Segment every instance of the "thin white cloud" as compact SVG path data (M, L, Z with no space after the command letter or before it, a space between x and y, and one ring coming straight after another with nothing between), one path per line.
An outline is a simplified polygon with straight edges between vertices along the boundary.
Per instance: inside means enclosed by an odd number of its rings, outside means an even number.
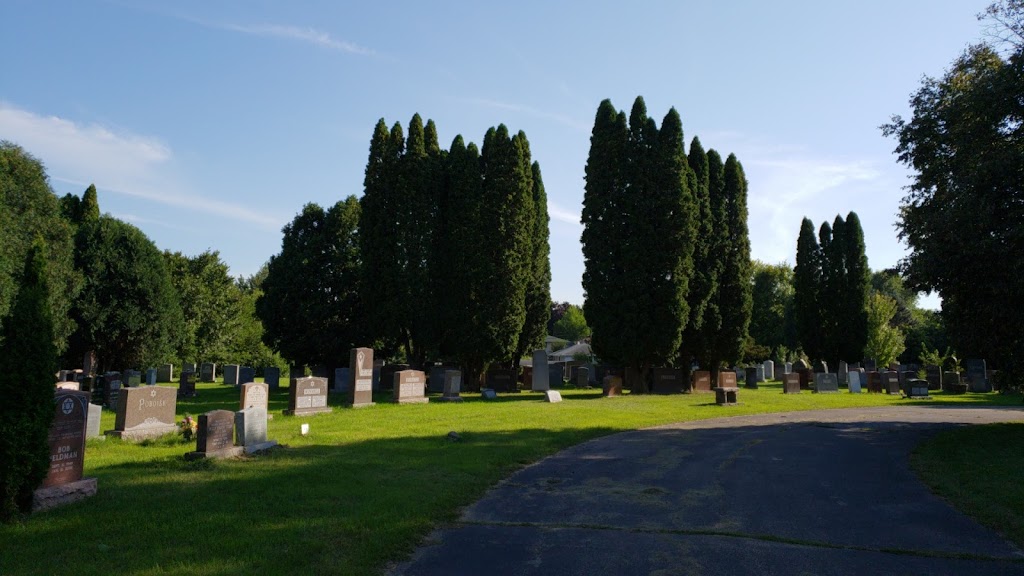
M256 224L271 230L278 230L283 222L246 207L182 191L184 187L175 184L176 176L173 167L173 154L170 148L158 139L114 130L98 125L85 125L54 116L41 116L0 101L0 138L14 142L44 162L52 179L84 187L93 182L100 191L141 198L160 204L179 207L199 212L215 213L232 219Z
M344 52L352 54L370 56L375 54L374 50L354 43L332 37L329 33L309 27L304 27L270 24L249 25L229 24L211 26L237 32L258 36L296 40L320 47Z
M463 99L464 102L478 106L523 114L543 119L552 120L556 122L582 132L587 133L591 131L592 126L584 122L572 117L560 114L547 112L527 106L511 103L489 99L477 98L471 98L467 99Z
M564 223L570 224L581 228L581 217L579 212L574 212L558 205L549 199L548 202L547 209L550 219Z

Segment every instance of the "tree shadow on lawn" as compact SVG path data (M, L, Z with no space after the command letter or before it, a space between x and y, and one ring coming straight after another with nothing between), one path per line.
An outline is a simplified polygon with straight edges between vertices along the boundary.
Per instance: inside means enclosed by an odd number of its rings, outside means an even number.
M255 457L187 462L180 455L147 457L145 445L132 449L132 460L92 469L88 475L99 477L99 494L78 504L33 516L24 526L0 526L5 551L0 554L5 573L62 573L73 565L75 574L178 574L294 573L367 574L380 570L387 561L410 553L435 524L455 520L460 507L475 501L492 485L523 465L587 439L618 431L608 427L563 432L535 429L495 432L464 432L456 443L440 436L371 440L342 445L317 445L275 449ZM192 447L182 445L182 454Z

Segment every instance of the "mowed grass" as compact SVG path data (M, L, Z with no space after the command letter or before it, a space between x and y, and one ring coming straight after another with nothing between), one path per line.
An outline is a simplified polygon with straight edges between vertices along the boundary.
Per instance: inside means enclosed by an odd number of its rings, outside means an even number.
M1022 489L1021 476L1024 471L1024 423L1007 423L990 425L964 427L945 431L918 446L911 458L913 468L934 491L960 510L1000 533L1020 547L1024 549L1024 489Z
M783 394L777 381L739 392L739 406L717 407L712 394L602 398L599 390L562 390L564 403L548 404L536 393L502 395L497 401L484 401L470 392L460 404L393 405L381 394L374 407L343 409L341 397L330 397L334 413L292 418L280 413L287 405L287 388L271 394L269 437L285 446L257 456L225 460L185 462L182 455L196 446L171 437L138 445L114 439L88 441L85 475L99 478L99 494L83 502L35 515L24 523L0 527L0 574L157 574L212 575L245 573L374 574L411 553L433 527L457 519L460 510L516 469L572 445L606 434L671 422L780 411L894 405L911 401L883 394ZM199 384L199 398L181 400L176 408L179 417L215 409L238 409L238 389L217 384ZM1020 404L1020 398L994 394L949 396L938 394L934 400L913 403ZM113 429L114 413L104 410L102 430ZM300 435L300 423L310 424L309 436ZM449 431L459 432L461 441L446 440Z

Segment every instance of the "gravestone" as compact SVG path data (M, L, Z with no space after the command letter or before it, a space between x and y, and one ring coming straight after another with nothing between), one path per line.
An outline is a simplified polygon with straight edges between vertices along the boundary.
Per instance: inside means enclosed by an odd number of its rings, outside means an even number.
M239 365L230 364L223 366L223 384L237 386L240 384Z
M789 374L793 372L793 364L789 362L787 362L783 364L783 374Z
M656 394L674 394L683 393L686 388L683 382L683 377L682 370L676 368L666 367L657 367L652 369L653 387L652 392Z
M968 359L964 361L965 373L964 380L967 385L970 392L981 393L993 391L991 383L987 377L987 367L985 359Z
M765 376L764 367L762 364L758 364L755 368L756 380L759 383L765 381Z
M486 386L496 392L500 393L519 392L516 381L510 369L491 368L487 371L486 378Z
M268 410L269 388L265 383L250 382L241 385L239 410L243 410L252 407L262 408L264 411Z
M347 394L347 403L353 407L357 407L373 405L373 397L372 399L374 368L373 350L369 348L352 348L350 352L350 381Z
M121 392L122 384L120 373L114 372L110 372L102 376L103 386L103 404L109 408L114 409L118 404L118 400Z
M545 392L545 398L546 402L551 403L557 403L563 401L559 391L555 390L549 390Z
M847 362L843 361L838 361L838 372L837 374L840 385L848 385L848 378L850 369Z
M718 388L737 388L737 384L736 373L731 371L719 371ZM710 372L708 379L710 383Z
M942 389L942 372L940 367L936 365L925 365L926 378L930 390L938 390Z
M177 428L175 422L176 390L168 387L152 386L154 387L130 388L124 389L121 394L115 418L115 429L104 432L108 436L113 436L128 440L142 440L176 432Z
M200 365L200 381L206 383L211 383L216 381L216 364L207 362Z
M238 373L239 375L239 385L255 381L256 375L255 368L246 366L241 366Z
M372 391L379 391L381 387L380 381L381 379L381 368L383 367L375 362L372 370L371 383L371 387Z
M268 449L276 446L278 442L267 439L267 425L268 415L266 410L260 408L252 407L235 412L234 417L236 444L244 449L245 453L250 454Z
M55 389L60 389L74 391L80 391L81 386L80 383L71 381L60 381L55 384Z
M640 372L630 365L624 369L624 386L631 390L636 390L643 385Z
M710 371L694 371L692 377L692 381L691 390L696 393L710 393L712 390L711 375ZM724 374L732 374L732 380L735 384L735 373L727 371L723 371L719 373L720 380Z
M461 373L459 370L449 369L444 371L443 394L439 400L449 402L462 402L463 400L460 395L461 389Z
M97 367L97 361L95 351L89 351L84 354L83 361L83 373L87 376L95 375Z
M617 397L622 395L622 378L619 376L610 374L605 376L602 382L602 395L606 397Z
M877 361L874 359L865 359L863 362L863 366L866 372L878 371Z
M409 364L389 364L381 367L381 378L380 389L386 391L393 391L394 378L394 374L400 371L410 369Z
M484 388L480 390L482 399L487 400L493 400L497 399L497 393L492 389L488 388Z
M942 383L943 381L943 391L953 394L964 394L967 390L967 384L961 382L960 374L956 372L950 371L944 373Z
M922 399L926 399L930 398L929 393L929 389L927 380L915 378L909 380L906 384L907 395L909 398Z
M153 368L148 368L146 374L146 385L151 386L156 385L157 381L157 369Z
M869 393L882 393L883 389L881 373L876 371L866 371L867 381L867 388Z
M198 365L193 362L187 362L182 365L182 372L186 371L190 371L198 374Z
M534 350L532 358L534 370L532 376L531 391L545 391L551 389L551 371L548 365L548 358L545 350L541 349L539 350Z
M885 392L891 395L899 395L901 391L898 373L894 371L881 372L882 382L882 387Z
M192 460L202 458L221 458L237 456L244 451L234 445L234 413L227 410L215 410L200 415L198 419L197 445L196 450L185 455L185 459Z
M801 358L796 360L792 365L792 372L796 372L803 369L808 369L810 368L806 361Z
M174 370L172 364L161 364L157 369L157 383L168 383L172 382Z
M807 390L811 390L811 383L813 379L813 371L808 368L804 368L795 371L799 377L800 385L801 389Z
M33 492L33 511L44 510L86 498L95 494L97 485L96 478L82 479L85 452L86 424L90 406L88 393L68 390L56 390L54 396L54 418L48 432L49 464L46 475L38 489Z
M904 388L909 380L917 378L917 373L913 371L904 370L898 372L898 376L901 384L901 388Z
M737 405L737 398L738 388L733 388L717 387L714 389L716 396L716 405Z
M196 397L196 374L191 371L183 371L180 376L179 385L177 391L179 397Z
M328 394L327 378L310 376L301 378L292 379L289 391L289 408L282 413L286 415L306 415L322 413L329 413L333 411L327 404Z
M335 384L331 380L334 374L329 369L329 368L321 364L312 366L311 371L311 376L325 378L327 381L329 390L333 388ZM240 367L240 383L245 383L242 372L246 367Z
M280 368L276 367L264 367L264 383L266 383L271 391L277 391L280 386Z
M136 387L141 385L141 372L136 370L125 370L123 373L123 381L125 386L132 387Z
M775 366L773 360L766 360L763 362L763 366L764 378L767 380L773 380L776 378L775 371Z
M561 387L564 383L564 376L565 364L562 362L556 362L548 365L548 371L549 387L554 386Z
M757 389L757 369L754 367L747 367L745 370L745 388L752 389Z
M345 367L335 369L334 387L332 391L342 393L347 393L348 391L350 380L349 368Z
M443 393L444 387L444 374L447 368L439 364L431 366L427 380L427 392L432 393Z
M101 435L101 427L102 407L99 405L90 403L88 406L88 412L86 424L86 438L96 438L105 437Z
M830 373L815 373L815 393L833 393L838 392L838 379L836 374Z
M847 384L850 393L861 393L860 371L849 371L848 374Z
M426 378L424 372L416 370L404 370L395 373L393 385L393 396L392 401L399 404L416 403L428 403L430 399L425 396Z
M799 374L795 373L788 373L783 375L783 392L786 394L795 394L801 392L801 378Z

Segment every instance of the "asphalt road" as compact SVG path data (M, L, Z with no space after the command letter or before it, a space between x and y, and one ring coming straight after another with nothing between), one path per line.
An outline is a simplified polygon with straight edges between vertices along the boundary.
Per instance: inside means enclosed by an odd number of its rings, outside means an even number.
M944 427L1024 419L1024 410L1011 408L949 408L909 406L774 414L690 422L608 436L573 447L517 472L465 511L459 522L435 531L407 563L392 568L393 576L638 574L649 575L832 574L1023 575L1024 554L1002 538L958 512L928 490L909 469L909 454L915 445Z

